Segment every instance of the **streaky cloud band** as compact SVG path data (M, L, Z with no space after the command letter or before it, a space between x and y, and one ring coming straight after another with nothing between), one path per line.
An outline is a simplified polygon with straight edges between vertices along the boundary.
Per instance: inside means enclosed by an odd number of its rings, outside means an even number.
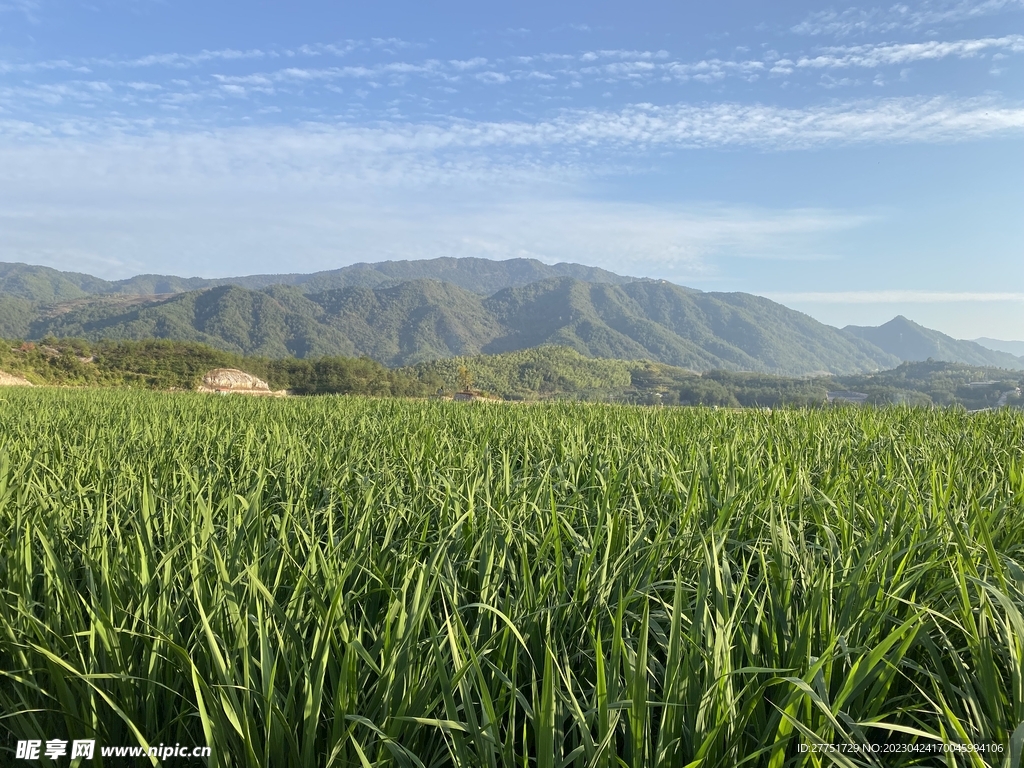
M882 290L878 291L801 292L777 293L764 293L765 297L781 302L808 303L849 304L924 303L989 302L1024 302L1024 293L1016 292L923 291L919 290Z
M760 104L725 103L657 105L642 102L619 110L566 110L550 120L510 121L377 122L372 124L312 122L290 126L208 128L173 122L62 118L49 124L20 120L0 120L0 137L8 143L58 144L103 141L130 144L151 140L160 143L184 142L218 148L227 155L245 155L258 150L271 162L275 156L305 154L338 158L356 152L383 155L498 152L528 153L532 149L569 145L579 151L574 161L585 165L582 155L587 152L626 152L662 148L752 147L768 150L798 150L825 146L906 143L944 143L1020 134L1024 127L1024 104L989 98L907 97L791 108Z

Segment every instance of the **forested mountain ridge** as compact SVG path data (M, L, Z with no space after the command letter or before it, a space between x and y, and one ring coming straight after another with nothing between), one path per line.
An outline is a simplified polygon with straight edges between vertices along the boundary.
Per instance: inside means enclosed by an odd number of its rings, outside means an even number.
M566 346L593 358L646 359L700 371L718 369L801 375L818 372L850 373L876 370L897 364L899 360L811 318L765 299L742 294L703 293L661 281L637 281L616 285L558 277L500 290L488 297L436 280L413 280L378 288L355 286L306 294L297 286L276 285L260 290L223 286L162 296L140 297L106 295L35 307L11 296L0 302L0 335L19 338L164 339L199 342L234 353L270 357L340 355L365 355L393 367L453 356L512 351L548 344Z
M743 370L800 375L823 371L844 372L875 370L899 363L894 357L857 342L803 314L762 298L740 293L705 293L655 280L638 281L624 285L590 284L563 278L500 291L483 302L511 333L486 347L484 352L501 352L547 344L567 346L590 356L623 359L647 359L693 370Z
M268 357L366 356L389 366L403 366L450 357L508 352L556 344L590 357L652 361L697 371L726 370L800 376L870 372L893 367L905 359L945 359L978 365L1024 368L1024 359L951 338L899 318L879 328L833 328L775 302L751 294L703 292L659 280L630 278L578 264L547 265L535 260L437 259L356 265L309 275L262 275L214 280L145 275L120 281L104 281L88 275L20 264L0 264L0 335L8 338L163 339L203 343L232 353ZM918 341L900 346L900 331Z
M637 279L619 275L602 269L574 263L546 264L537 260L520 258L501 261L478 258L457 258L443 257L429 260L407 260L352 264L338 269L305 274L270 274L208 279L146 274L122 280L108 281L85 274L59 271L52 268L18 263L0 263L0 293L38 303L61 302L99 294L156 295L179 293L231 285L256 290L278 285L296 286L304 293L319 293L327 290L358 286L371 288L393 286L410 280L431 279L443 281L482 295L489 295L499 290L555 277L569 277L590 282L627 283Z

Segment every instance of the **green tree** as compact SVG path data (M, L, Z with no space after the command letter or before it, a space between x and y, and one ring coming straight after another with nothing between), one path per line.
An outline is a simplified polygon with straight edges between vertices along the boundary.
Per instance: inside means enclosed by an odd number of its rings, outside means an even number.
M459 386L462 391L471 391L473 384L473 380L472 375L468 368L464 365L460 365L458 371L458 378Z

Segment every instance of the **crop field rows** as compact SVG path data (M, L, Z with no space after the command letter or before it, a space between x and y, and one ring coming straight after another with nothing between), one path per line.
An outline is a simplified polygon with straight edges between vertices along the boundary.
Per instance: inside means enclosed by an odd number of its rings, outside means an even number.
M1008 765L1024 734L1024 649L1024 413L888 409L746 412L557 403L518 407L335 397L275 401L142 392L49 390L0 392L0 763L8 764L17 739L94 738L108 744L207 744L215 766L584 766ZM935 744L998 745L1002 751L925 753L909 747ZM861 745L852 753L802 751L810 744Z

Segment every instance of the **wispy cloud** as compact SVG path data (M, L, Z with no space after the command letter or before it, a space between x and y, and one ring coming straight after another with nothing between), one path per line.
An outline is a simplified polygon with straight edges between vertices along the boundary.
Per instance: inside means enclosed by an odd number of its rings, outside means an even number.
M971 302L1024 302L1024 293L1014 292L927 291L918 290L879 290L871 291L805 292L771 293L763 294L769 298L781 302L839 304L925 304Z
M462 71L476 69L488 65L488 59L481 57L476 57L468 60L451 60L447 63L457 70Z
M494 71L488 71L484 72L478 73L473 77L480 82L495 84L500 84L510 82L511 78L507 75L503 73Z
M290 190L252 189L247 178L223 173L204 189L205 170L192 184L156 186L148 195L92 187L87 179L64 176L61 203L48 196L25 196L0 208L0 260L19 260L81 270L84 263L108 277L123 277L142 271L214 275L281 271L281 253L289 253L288 270L327 269L356 261L472 255L498 259L525 257L549 262L578 261L623 272L683 280L713 277L717 258L751 251L782 254L814 249L817 239L850 228L852 218L842 212L711 207L661 206L585 199L563 189L560 194L534 187L527 195L476 188L439 188L431 196L381 195L374 187L322 190L304 197Z
M531 121L494 121L400 122L357 125L342 123L308 123L301 127L242 132L238 136L262 136L261 142L282 141L287 147L299 142L333 148L332 155L358 148L358 152L423 152L510 151L528 158L530 151L568 145L582 152L640 152L662 148L706 148L743 146L774 150L791 150L830 145L956 142L1024 131L1024 105L987 98L958 100L941 97L907 98L839 102L800 108L734 103L656 105L643 103L618 110L565 110L553 119ZM81 118L36 125L37 135L124 135L126 131L142 135L153 130L153 121L141 121L134 127L121 117L107 121ZM104 92L105 83L80 83L75 91L59 87L37 89L30 94L39 99L91 99ZM19 89L0 90L0 102L30 95ZM236 141L230 128L217 133L226 142ZM259 82L240 82L225 78L223 85L263 85ZM0 136L7 134L4 123L0 123Z
M940 0L918 3L915 8L905 3L898 3L886 8L874 7L868 8L853 6L840 11L832 9L813 12L790 30L796 33L807 35L831 35L841 37L860 33L877 32L885 33L900 29L917 29L945 24L952 24L1009 11L1018 11L1024 9L1024 0L956 0L952 2Z
M470 87L501 86L511 83L544 83L545 94L560 87L566 95L582 87L621 84L654 89L668 82L710 84L731 78L752 83L763 78L778 85L787 83L795 74L859 68L903 68L917 62L976 58L992 54L992 74L1002 73L1007 65L994 63L997 58L1024 53L1024 34L916 43L881 43L824 47L808 53L782 55L770 50L761 59L712 57L691 61L676 59L664 50L597 49L574 54L552 53L496 58L393 60L334 62L330 58L350 56L355 50L390 56L413 46L403 41L345 41L340 43L304 45L294 49L220 49L186 53L161 53L127 59L55 59L32 62L0 61L0 75L27 75L19 86L30 92L64 88L73 91L82 80L109 82L112 88L109 103L115 111L125 101L136 104L124 92L134 90L133 99L140 91L129 84L142 78L126 73L134 68L148 71L144 78L160 88L162 95L148 102L163 108L201 103L205 99L222 100L225 93L262 95L261 109L283 108L268 99L298 95L310 100L339 89L331 83L342 80L361 80L371 87L390 86L400 98L429 99L429 93L414 83L428 83L451 94ZM828 75L821 83L833 87L857 85L856 79ZM221 114L226 120L245 108L238 102ZM876 85L896 81L896 75L875 77ZM25 110L16 103L8 106L15 114ZM182 70L191 70L188 80L181 80Z
M731 75L737 75L748 79L758 76L766 70L766 62L753 60L741 61L735 61L716 59L709 59L691 63L673 62L665 66L667 73L677 80L694 80L700 82L710 82L720 80Z
M795 67L814 68L878 67L892 65L902 65L919 61L940 59L949 57L966 58L975 57L989 50L998 50L1014 53L1024 52L1024 35L1009 35L997 38L984 38L953 41L934 41L899 44L890 43L826 48L819 55L801 57L795 63Z
M662 60L670 58L669 52L664 50L652 51L647 51L616 49L604 49L601 50L585 52L579 57L582 62L595 61L601 59L636 60Z
M0 13L9 12L17 12L23 14L26 19L31 23L38 23L37 13L41 7L39 0L3 0L0 4Z
M63 123L49 128L0 118L0 260L48 263L66 268L112 260L125 272L162 270L206 273L212 268L234 272L275 271L282 253L304 255L288 269L319 269L359 260L465 255L580 261L683 281L716 279L715 262L724 256L806 260L829 250L828 241L869 221L866 216L843 211L746 209L736 206L656 205L595 200L587 193L634 162L646 166L645 152L686 147L752 146L775 149L866 141L956 140L1012 126L1024 130L1024 110L991 103L895 101L798 110L725 104L663 108L641 105L620 112L566 111L559 119L532 123L453 121L442 124L315 124L211 130L206 127L161 129L145 123Z
M358 79L371 79L392 76L425 75L439 73L442 69L441 63L435 60L428 60L421 63L394 62L365 66L356 65L339 67L315 68L290 67L270 73L261 74L260 77L279 81L286 80L325 80L353 78Z
M944 98L898 98L795 109L733 103L661 106L642 104L620 111L568 111L556 120L531 123L509 123L453 124L435 134L442 143L532 145L561 144L648 147L667 145L685 147L752 146L776 149L792 149L831 144L930 142L948 142L1024 130L1024 105L1006 105L983 99L957 101Z
M267 57L268 53L262 50L256 49L246 50L223 49L219 50L204 50L194 54L173 53L153 54L132 59L119 60L113 59L94 60L96 64L103 64L116 67L148 67L159 66L183 68L211 61L234 61L248 59L261 59Z
M35 62L25 62L15 63L0 61L0 74L15 73L29 73L62 70L80 73L87 73L91 71L89 67L81 63L73 63L65 59L47 60Z
M0 62L0 74L7 72L31 72L62 69L77 71L90 71L97 68L151 68L162 67L180 69L195 67L212 62L237 62L248 60L325 56L344 57L356 51L369 51L390 54L423 46L395 38L376 38L369 40L349 40L333 43L321 43L305 44L293 49L286 48L252 49L245 50L229 48L210 50L206 49L195 52L163 52L128 58L108 57L85 58L75 61L64 59L34 62ZM38 9L39 5L31 0L18 0L12 4L0 2L0 10L22 10L29 12Z

